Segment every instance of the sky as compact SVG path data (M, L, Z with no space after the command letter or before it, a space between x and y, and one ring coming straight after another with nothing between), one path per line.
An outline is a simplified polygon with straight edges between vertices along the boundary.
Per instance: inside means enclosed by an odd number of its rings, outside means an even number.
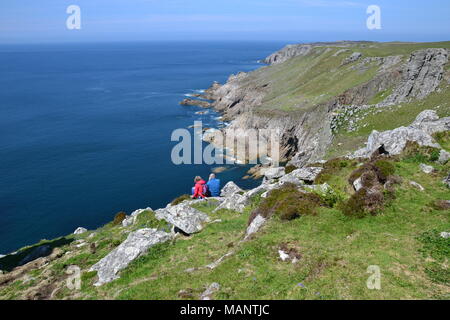
M334 0L0 0L0 43L89 42L115 41L184 40L190 41L231 40L253 41L270 40L299 42L349 40L399 41L441 41L450 40L450 1L436 0L374 0L364 1L354 0L348 1ZM369 16L367 9L369 5L378 5L381 11L381 30L368 30L366 22ZM66 26L66 21L70 15L66 11L70 5L77 5L80 9L81 30L69 30Z

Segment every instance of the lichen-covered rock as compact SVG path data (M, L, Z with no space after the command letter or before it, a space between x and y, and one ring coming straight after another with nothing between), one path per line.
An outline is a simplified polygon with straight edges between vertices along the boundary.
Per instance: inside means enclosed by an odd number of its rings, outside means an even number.
M80 234L82 234L88 231L87 229L82 227L78 227L73 233L77 235Z
M433 110L426 110L421 113L418 116L411 126L407 127L401 127L391 130L383 132L373 131L368 139L366 147L355 152L350 158L366 158L371 156L376 151L382 148L391 155L397 155L401 153L407 145L408 141L417 143L421 146L427 146L436 148L440 148L440 146L431 135L435 133L450 130L450 117L439 119Z
M450 172L449 174L443 181L443 183L447 185L449 188L450 186Z
M220 289L220 285L218 283L214 282L201 294L200 299L203 300L212 300L212 295Z
M420 168L424 173L429 174L433 173L435 169L431 166L424 164L420 164Z
M100 286L119 278L117 273L125 268L134 260L149 250L154 245L165 242L171 239L173 235L154 229L142 229L135 232L130 233L127 239L105 257L93 266L91 267L90 271L97 271L98 277L98 281L93 285Z
M266 218L262 217L261 215L257 215L253 220L248 227L246 231L246 234L244 240L246 240L253 234L259 231L259 229L263 226L266 221Z
M269 168L264 170L264 175L267 179L272 180L270 179L275 179L283 177L285 174L285 168L283 167L279 167L275 168Z
M440 152L439 158L438 161L440 164L446 164L450 159L450 153L442 149Z
M248 203L249 202L249 198L244 194L245 195L238 194L240 193L236 193L228 197L213 211L216 212L219 210L224 209L233 210L242 213L245 207Z
M299 169L295 170L288 175L290 175L295 178L304 181L309 182L313 182L323 169L324 168L318 167L306 167Z
M362 57L362 53L358 52L355 52L350 55L350 56L343 60L342 65L346 65L354 62L358 60Z
M243 190L239 187L232 181L230 181L222 188L221 193L221 197L228 197L240 192L243 192Z
M136 223L137 219L138 216L143 212L147 211L151 211L153 210L149 207L145 209L139 209L134 211L131 215L126 217L122 222L122 226L125 227L127 227L132 225Z
M204 213L190 206L190 202L184 202L174 206L169 206L165 208L156 210L155 213L155 217L159 220L164 220L169 223L186 233L191 234L196 233L202 230L205 223L210 221L209 217Z

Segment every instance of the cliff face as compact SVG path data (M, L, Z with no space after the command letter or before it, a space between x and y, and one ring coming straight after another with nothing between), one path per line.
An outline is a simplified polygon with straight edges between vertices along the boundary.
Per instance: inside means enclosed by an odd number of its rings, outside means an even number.
M383 108L406 102L417 101L425 98L434 92L447 89L439 89L445 73L445 67L448 62L449 48L430 48L415 50L414 46L403 44L397 44L392 48L382 48L383 56L373 56L381 50L375 43L339 42L288 46L265 59L266 63L273 64L250 73L241 73L230 76L227 82L222 85L216 83L204 94L210 99L214 100L212 107L223 113L225 119L232 122L224 131L236 129L278 129L281 145L280 156L298 167L322 159L333 140L332 124L342 108L358 110L370 107ZM406 52L406 54L395 54L398 52Z

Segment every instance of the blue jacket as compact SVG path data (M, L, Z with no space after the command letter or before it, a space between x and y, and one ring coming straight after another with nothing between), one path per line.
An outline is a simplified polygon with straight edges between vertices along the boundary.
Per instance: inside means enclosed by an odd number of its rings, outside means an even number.
M218 179L212 179L207 182L208 190L210 194L210 196L215 197L221 196L220 195L220 180Z

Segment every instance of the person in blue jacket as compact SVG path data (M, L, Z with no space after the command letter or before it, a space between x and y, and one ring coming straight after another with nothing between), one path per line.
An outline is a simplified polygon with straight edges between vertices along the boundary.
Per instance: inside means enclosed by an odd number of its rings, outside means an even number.
M207 183L208 188L209 196L214 197L219 197L220 195L220 180L216 178L215 174L213 173L209 175L209 180Z

